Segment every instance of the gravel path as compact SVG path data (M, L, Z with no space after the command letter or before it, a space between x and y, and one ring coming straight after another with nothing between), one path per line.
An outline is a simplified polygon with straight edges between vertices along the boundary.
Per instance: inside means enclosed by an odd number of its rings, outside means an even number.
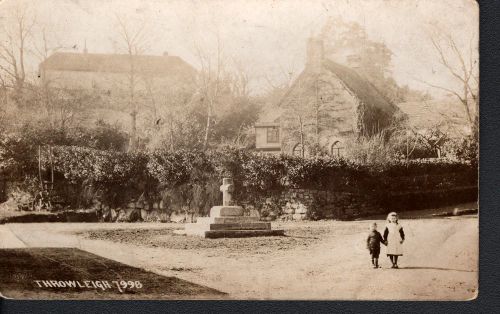
M7 224L15 236L30 246L72 246L124 263L168 276L173 276L229 293L229 298L242 299L324 299L445 300L465 300L474 298L477 292L478 272L478 220L474 217L454 217L441 219L407 220L402 221L407 237L404 247L405 253L400 262L400 270L389 269L390 264L383 247L381 254L381 269L371 269L369 254L365 248L368 221L339 222L331 221L292 223L275 223L272 227L285 229L287 237L232 239L219 239L213 240L173 235L172 230L183 227L178 224L155 224L151 223L129 224L58 223L42 224ZM382 228L384 221L377 221Z

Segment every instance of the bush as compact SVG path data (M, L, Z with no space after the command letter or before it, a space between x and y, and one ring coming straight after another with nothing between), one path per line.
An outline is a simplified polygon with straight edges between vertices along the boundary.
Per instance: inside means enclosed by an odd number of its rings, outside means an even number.
M286 180L290 186L297 188L330 189L340 189L344 190L351 186L365 175L365 168L357 164L348 161L344 159L333 158L328 156L320 157L304 158L289 156L281 156L286 170Z
M96 198L101 202L107 205L116 206L122 205L132 199L136 199L145 193L147 187L154 186L154 180L150 177L146 167L148 159L146 155L141 153L124 153L113 151L105 151L88 148L71 146L60 146L53 149L54 154L53 161L56 179L63 180L75 186L79 192L77 198L72 200L72 203L88 205L90 201L85 195ZM44 167L49 167L49 162L46 158L43 162Z
M98 120L93 128L82 128L84 127L77 128L68 132L68 136L70 140L71 145L87 147L102 150L111 150L124 151L128 144L128 135L115 125L112 125L101 120Z
M221 202L220 186L222 177L229 176L233 177L235 184L235 201L258 202L272 191L278 191L289 187L386 195L395 192L437 190L457 186L469 186L477 184L477 169L471 162L445 159L398 161L382 164L360 164L341 159L326 156L307 158L283 155L279 156L258 154L242 149L232 149L226 148L219 151L156 151L148 153L128 153L111 150L100 150L86 147L68 146L58 146L53 149L53 164L58 191L68 199L75 206L88 206L95 200L115 208L133 200L144 199L150 203L163 197L164 203L171 204L171 209L185 210L202 214L208 213L209 208ZM37 176L37 165L21 160L9 159L14 165L33 177ZM18 154L26 152L14 145L10 148ZM44 169L48 169L50 161L45 158L42 163Z
M77 146L91 148L101 150L123 150L128 140L126 134L122 132L117 128L103 122L97 122L95 127L91 128L81 128L69 129L55 128L41 123L33 124L24 124L18 130L8 133L3 133L0 137L0 166L4 169L7 174L21 180L26 176L37 174L38 168L38 150L40 146L45 156L48 146Z

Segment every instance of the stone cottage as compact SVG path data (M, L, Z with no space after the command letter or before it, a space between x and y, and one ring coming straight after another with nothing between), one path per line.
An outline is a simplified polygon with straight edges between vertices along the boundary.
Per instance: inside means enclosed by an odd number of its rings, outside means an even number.
M339 156L343 154L346 140L351 137L374 135L391 125L400 116L401 112L398 108L384 97L373 85L354 70L324 57L323 40L316 38L309 38L307 45L307 59L304 69L278 103L280 116L270 121L261 121L255 125L256 139L256 150L277 153L283 153L299 155L307 155L314 147L323 149L334 155Z

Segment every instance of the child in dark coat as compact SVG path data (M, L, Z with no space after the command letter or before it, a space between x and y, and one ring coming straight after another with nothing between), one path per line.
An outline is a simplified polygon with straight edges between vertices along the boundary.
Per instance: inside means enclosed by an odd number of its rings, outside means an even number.
M382 236L377 230L377 224L373 222L370 226L370 232L367 239L367 247L370 253L372 262L373 268L379 268L378 261L379 256L380 252L380 243L386 244Z

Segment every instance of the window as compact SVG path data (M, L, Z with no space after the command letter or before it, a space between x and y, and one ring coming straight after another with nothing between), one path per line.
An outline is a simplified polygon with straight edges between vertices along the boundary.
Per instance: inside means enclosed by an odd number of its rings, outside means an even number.
M332 144L331 149L331 155L335 157L342 157L344 154L344 148L339 141L336 141Z
M306 145L304 148L304 150L300 143L299 143L295 145L292 151L292 153L294 156L305 157L309 157L309 152Z
M279 128L277 127L268 127L267 130L267 143L279 143Z

